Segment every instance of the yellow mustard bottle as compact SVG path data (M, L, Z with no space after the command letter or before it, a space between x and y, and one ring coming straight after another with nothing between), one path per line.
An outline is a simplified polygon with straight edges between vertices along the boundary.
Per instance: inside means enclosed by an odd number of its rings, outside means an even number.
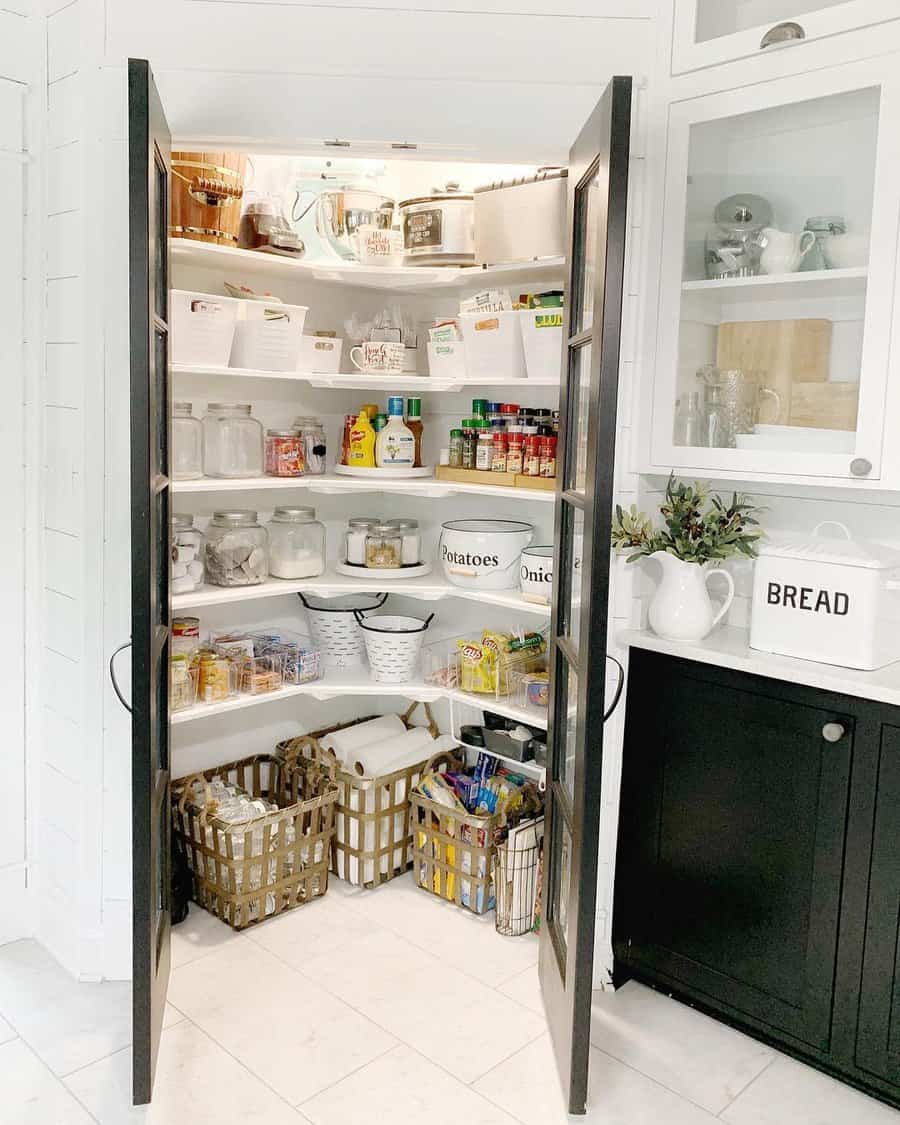
M350 435L348 465L355 467L376 468L375 451L376 433L371 423L367 409L363 408L351 430Z

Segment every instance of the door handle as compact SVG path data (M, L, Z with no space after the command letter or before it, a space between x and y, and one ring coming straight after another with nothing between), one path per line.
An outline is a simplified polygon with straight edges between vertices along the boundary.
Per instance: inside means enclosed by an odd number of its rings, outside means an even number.
M760 49L765 49L772 46L778 46L793 42L800 41L806 38L806 32L802 25L793 21L787 21L775 25L764 34L760 43Z
M111 681L113 689L121 705L130 713L132 713L132 706L124 697L117 681L115 670L115 660L119 653L131 647L133 641L129 640L116 648L110 657L108 667Z
M865 458L854 458L850 464L850 471L853 476L865 476L871 473L873 467L872 462Z
M824 724L821 732L824 740L831 743L835 743L841 740L844 736L846 732L844 727L841 723L835 722L829 722Z

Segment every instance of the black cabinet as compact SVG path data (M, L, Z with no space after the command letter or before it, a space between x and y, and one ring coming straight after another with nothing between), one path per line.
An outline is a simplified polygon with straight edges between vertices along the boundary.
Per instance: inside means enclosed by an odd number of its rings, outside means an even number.
M627 707L613 931L617 981L632 975L673 993L888 1100L900 1100L900 976L898 972L898 827L900 823L900 728L884 725L894 709L641 650L632 650Z

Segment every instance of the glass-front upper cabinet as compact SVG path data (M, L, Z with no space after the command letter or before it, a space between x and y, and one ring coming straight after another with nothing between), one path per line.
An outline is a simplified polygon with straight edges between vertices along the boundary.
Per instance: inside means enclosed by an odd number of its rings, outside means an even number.
M672 64L673 73L678 74L787 47L793 48L847 31L866 27L900 17L900 6L896 0L675 0Z
M870 61L673 104L670 109L666 170L658 345L652 406L651 461L655 471L692 468L777 476L879 479L900 209L900 147L897 143L898 78L888 74L890 62Z

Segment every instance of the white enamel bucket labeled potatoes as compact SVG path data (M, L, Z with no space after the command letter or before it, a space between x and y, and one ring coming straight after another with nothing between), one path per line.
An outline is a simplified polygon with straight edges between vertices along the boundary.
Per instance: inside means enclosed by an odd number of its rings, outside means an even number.
M513 589L519 584L520 561L523 550L530 544L534 534L533 525L524 522L504 520L472 519L450 521L443 524L438 549L441 563L447 581L462 588L491 590Z

